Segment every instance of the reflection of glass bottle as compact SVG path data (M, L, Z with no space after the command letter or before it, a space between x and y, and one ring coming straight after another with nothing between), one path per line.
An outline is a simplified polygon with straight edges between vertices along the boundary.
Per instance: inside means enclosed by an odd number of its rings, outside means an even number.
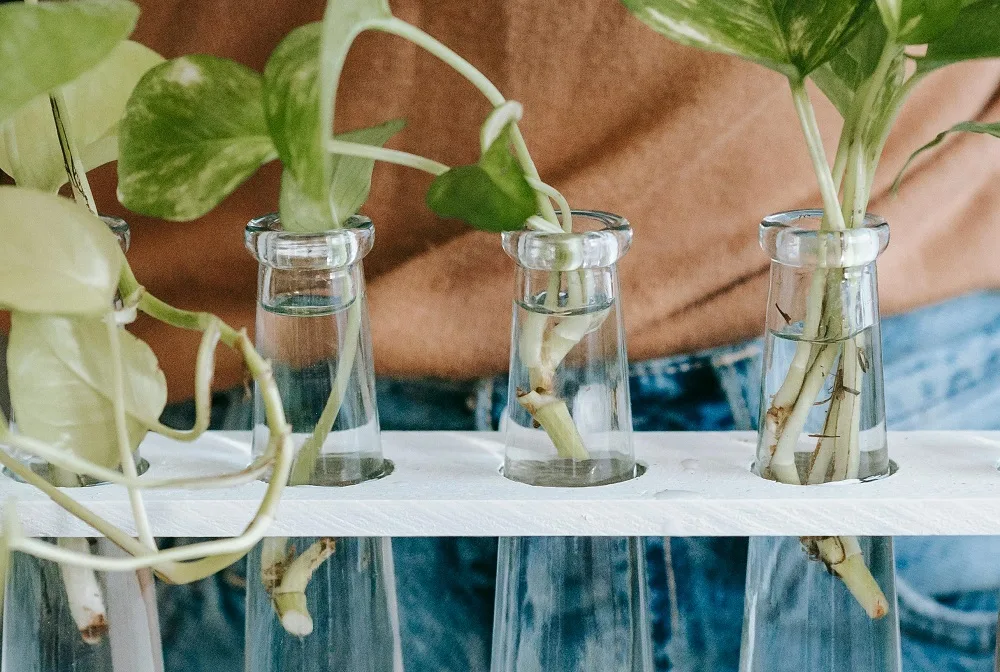
M760 227L761 245L772 258L764 356L759 439L756 466L759 475L796 486L887 475L890 468L886 440L876 269L875 262L888 243L888 224L870 214L859 228L840 230L822 229L822 211L796 211L767 217ZM891 537L750 538L741 667L746 672L791 672L805 669L829 672L894 672L900 669L898 614L896 609L894 563Z
M572 487L610 484L634 477L636 470L632 442L626 354L616 264L629 247L632 232L626 220L602 212L573 212L574 233L513 232L504 234L504 247L517 263L508 411L505 422L506 442L504 473L509 478L536 486ZM492 672L517 672L527 670L612 670L623 672L645 672L652 669L644 557L640 538L528 537L500 539L492 663Z
M283 232L277 215L253 220L246 228L246 244L260 262L256 338L257 349L270 361L297 450L290 481L292 485L345 486L383 476L387 463L382 459L362 261L371 248L374 231L369 219L353 216L344 228L316 234ZM249 556L247 574L246 671L345 672L387 672L398 668L400 654L390 539L377 538L285 538L264 540ZM255 391L253 450L255 458L266 452L268 436L260 393Z

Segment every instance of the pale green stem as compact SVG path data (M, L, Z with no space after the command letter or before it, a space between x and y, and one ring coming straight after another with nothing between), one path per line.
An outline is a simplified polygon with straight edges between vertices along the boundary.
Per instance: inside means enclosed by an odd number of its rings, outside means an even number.
M338 140L334 138L327 143L327 150L334 154L364 158L395 164L423 171L436 176L443 174L450 169L447 165L419 155L391 149L347 141Z
M308 485L317 466L317 461L323 445L330 433L341 410L359 347L361 324L361 304L362 298L359 294L348 309L347 324L344 331L343 342L339 351L333 387L323 410L312 433L301 447L296 456L289 483L291 485Z
M838 199L838 192L825 152L814 109L803 81L789 79L796 111L799 118L819 185L824 205L824 213L832 229L844 229L845 227Z
M478 89L494 107L504 105L507 100L495 85L466 60L435 38L416 27L394 17L381 21L375 22L371 25L372 29L396 35L417 45L446 63ZM517 157L528 177L538 179L539 175L519 129L515 123L512 127L512 139ZM547 197L543 194L537 193L538 206L543 217L555 223L557 222L555 213Z
M556 189L537 178L530 177L526 179L535 191L543 194L556 202L559 208L562 221L562 230L567 233L572 233L573 223L572 212L568 203L564 196Z
M138 479L134 456L131 450L125 411L125 401L124 374L119 330L112 313L104 318L109 339L113 378L112 402L115 419L116 436L119 449L120 466L125 476L132 479ZM155 549L156 545L145 509L140 490L129 486L127 491L139 539L151 549Z

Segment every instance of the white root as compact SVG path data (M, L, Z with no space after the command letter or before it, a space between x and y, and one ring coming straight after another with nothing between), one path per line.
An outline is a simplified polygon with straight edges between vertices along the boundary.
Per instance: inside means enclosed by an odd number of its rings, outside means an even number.
M305 592L312 575L335 550L337 542L332 538L322 538L305 550L286 567L279 585L272 591L272 602L282 625L288 633L298 637L308 636L313 630L313 621L308 609Z
M108 631L108 624L103 592L94 570L61 564L60 570L67 597L71 615L78 628L83 641L89 644L99 644ZM59 538L58 545L62 548L79 553L90 554L90 546L87 538Z
M858 602L872 619L882 618L889 612L889 604L883 592L867 567L857 538L853 536L842 536L838 537L804 537L801 541L811 556L823 562L829 570L841 579Z

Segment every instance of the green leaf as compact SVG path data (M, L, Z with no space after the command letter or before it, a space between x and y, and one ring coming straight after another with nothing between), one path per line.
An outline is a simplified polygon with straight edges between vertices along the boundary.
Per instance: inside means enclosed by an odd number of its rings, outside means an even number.
M327 192L327 201L317 202L304 193L293 173L286 168L283 174L280 201L281 223L285 229L291 231L316 233L334 228L351 216L357 213L368 197L375 160L360 157L332 155L332 177ZM405 120L393 120L376 126L352 131L335 136L338 140L374 146L382 146L405 126Z
M957 18L948 30L929 43L926 55L918 60L918 72L924 73L948 65L967 60L1000 57L1000 0L978 0L967 4L959 13Z
M0 247L0 308L29 312L68 314L104 314L113 301L121 268L121 256L117 239L108 229L104 222L70 200L26 188L0 187L0 219L5 239Z
M876 0L885 25L893 36L894 43L914 45L928 43L946 30L955 22L963 5L963 0Z
M12 3L0 5L0 118L1 122L33 99L75 79L101 61L133 31L138 14L138 7L125 0L77 0L73 2L47 2L35 5Z
M522 168L510 151L510 125L485 152L477 164L453 168L433 180L426 197L427 205L441 217L462 219L475 228L491 232L497 232L519 229L536 210L535 193L527 181Z
M759 63L792 78L802 79L825 62L852 38L872 0L621 0L632 13L652 28L681 44L742 57Z
M969 121L957 124L951 128L938 134L934 139L914 152L908 159L896 178L892 188L894 192L899 190L905 173L917 156L938 145L950 134L958 132L967 132L990 135L1000 139L1000 122L989 123L973 122Z
M325 147L326 133L320 122L319 81L319 58L322 23L316 22L295 29L278 46L269 58L263 77L264 108L268 128L279 156L286 170L294 176L301 195L319 204L326 203L332 174L332 160Z
M117 159L117 126L124 113L125 105L134 87L145 72L164 60L157 53L138 43L128 41L118 44L108 57L97 66L62 88L69 124L85 169L89 170ZM52 116L49 97L45 94L34 99L0 127L0 169L12 177L18 185L55 193L67 180L62 153Z
M120 156L118 165L119 201L133 211L170 220L191 220L206 214L263 165L277 156L265 123L260 75L236 62L208 55L194 55L171 60L152 69L140 80L127 104L119 130Z
M847 116L858 90L875 72L887 38L887 31L876 9L872 8L864 17L855 37L828 61L811 73L810 77L818 86L843 116Z
M12 408L20 431L27 435L75 453L110 468L119 467L113 404L113 365L107 328L101 317L74 318L16 313L12 316L7 358ZM124 398L130 446L134 450L142 439L149 425L157 419L165 406L167 395L165 379L154 354L144 342L120 328L124 381Z

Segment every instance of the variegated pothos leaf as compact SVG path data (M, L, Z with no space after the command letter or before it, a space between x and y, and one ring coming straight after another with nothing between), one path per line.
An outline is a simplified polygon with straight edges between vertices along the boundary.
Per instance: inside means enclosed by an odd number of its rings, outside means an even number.
M929 42L926 55L918 60L918 72L926 72L958 62L975 59L1000 57L1000 0L964 0L965 4L948 30Z
M265 163L276 158L276 151L267 130L263 111L261 78L259 74L233 61L206 55L192 55L171 60L152 69L140 80L127 104L119 131L119 198L126 207L137 212L170 220L191 220L206 214Z
M113 301L121 268L121 257L118 241L103 221L72 201L58 196L24 188L7 186L0 188L0 218L4 241L0 246L0 309L40 313L69 314L104 314Z
M155 52L139 43L126 41L117 45L108 57L95 67L61 88L65 105L64 111L84 168L89 170L117 159L117 126L124 113L125 105L134 87L144 73L164 59ZM37 97L0 126L0 170L12 177L18 185L55 193L67 180L62 153L55 128L48 95Z
M853 37L872 0L622 0L626 7L643 22L673 40L686 45L747 58L795 79L802 79L825 62Z
M120 463L112 400L114 385L109 335L102 317L69 318L14 312L12 316L7 358L12 409L20 432L75 453L109 468L119 467ZM165 407L167 395L165 379L154 354L144 342L120 328L121 349L124 374L124 399L130 447L134 450Z
M0 121L4 120L37 96L51 91L73 80L96 65L133 31L138 14L138 7L126 0L77 0L73 2L47 2L39 4L12 3L0 5Z

